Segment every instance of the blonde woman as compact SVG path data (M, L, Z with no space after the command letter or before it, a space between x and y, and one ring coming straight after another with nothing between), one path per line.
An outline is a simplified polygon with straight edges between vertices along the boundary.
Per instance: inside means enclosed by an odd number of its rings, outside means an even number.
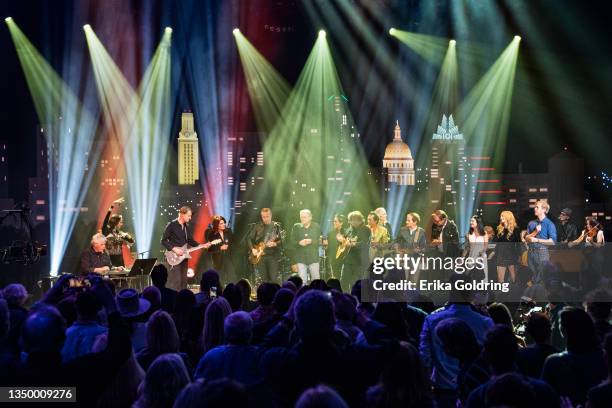
M515 217L511 211L503 211L500 215L499 224L495 235L497 262L497 278L498 282L503 283L505 279L506 269L509 273L511 282L516 283L516 274L518 259L518 254L520 238L520 231L517 225Z

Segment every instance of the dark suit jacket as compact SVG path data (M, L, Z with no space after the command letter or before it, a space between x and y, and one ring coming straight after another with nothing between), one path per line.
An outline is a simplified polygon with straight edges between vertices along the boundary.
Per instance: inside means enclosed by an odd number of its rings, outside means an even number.
M460 255L459 244L459 236L458 229L453 220L448 219L444 226L440 227L436 225L432 225L432 239L440 239L440 235L442 235L442 243L443 255L447 257L457 257Z
M173 247L181 247L188 243L191 246L197 246L200 244L194 240L192 233L190 229L189 225L186 225L186 235L181 225L178 220L174 220L169 222L165 228L161 243L167 250L172 250Z

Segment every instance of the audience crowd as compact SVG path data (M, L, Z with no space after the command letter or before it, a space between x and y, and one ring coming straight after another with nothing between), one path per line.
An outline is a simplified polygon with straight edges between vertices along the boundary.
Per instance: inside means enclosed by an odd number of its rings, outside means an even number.
M71 275L62 275L40 301L32 302L22 284L10 284L0 292L0 386L76 386L76 406L95 407L323 407L612 407L612 326L610 322L610 295L601 288L589 294L582 305L551 302L545 308L528 310L512 303L476 303L473 292L451 291L447 303L437 308L421 296L418 303L380 301L376 303L361 301L361 281L356 282L350 293L342 293L338 280L304 282L295 275L282 284L264 283L254 289L246 279L224 285L216 271L210 270L203 274L198 295L187 289L177 292L166 287L168 272L164 265L157 265L151 273L152 285L139 292L130 288L116 289L111 281L90 276L90 286L74 288ZM450 279L464 279L457 274Z

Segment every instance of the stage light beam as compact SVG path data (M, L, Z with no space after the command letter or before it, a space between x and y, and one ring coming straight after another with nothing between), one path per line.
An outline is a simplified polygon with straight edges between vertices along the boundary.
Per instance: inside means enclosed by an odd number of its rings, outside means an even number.
M170 121L168 110L170 104L170 47L172 30L168 26L144 74L137 91L133 89L92 30L86 30L86 35L97 85L107 127L117 138L123 149L124 164L127 171L128 191L135 233L137 252L142 253L150 252L155 224L154 220L158 205L161 186L160 182L166 163L168 146L167 137L170 131Z
M95 168L98 156L90 150L97 125L97 120L83 105L68 85L42 56L11 18L7 23L20 61L39 121L44 127L40 129L46 138L48 163L50 246L50 274L55 277L60 270L63 259L93 174L88 168Z

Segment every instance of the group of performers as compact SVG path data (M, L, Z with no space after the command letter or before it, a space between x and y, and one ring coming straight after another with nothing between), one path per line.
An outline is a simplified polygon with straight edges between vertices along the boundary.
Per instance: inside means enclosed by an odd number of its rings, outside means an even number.
M378 208L365 216L359 211L334 215L329 233L325 236L320 225L314 221L310 209L301 209L298 220L288 232L275 220L271 208L261 208L259 221L251 224L243 240L256 283L279 281L283 272L282 262L288 258L291 270L307 282L324 277L338 277L346 290L358 279L365 277L374 258L404 254L415 257L421 256L482 259L485 267L481 279L516 282L519 265L526 266L532 271L531 282L540 285L545 278L545 267L550 259L549 248L562 246L569 248L580 246L590 250L587 267L594 273L582 278L584 285L594 286L602 267L603 255L594 251L605 244L604 231L594 217L587 217L582 233L571 221L571 209L562 209L557 225L547 216L551 206L545 201L536 201L534 208L535 219L529 222L526 230L521 231L512 211L502 211L496 228L485 226L480 216L474 214L462 241L456 223L442 210L435 210L431 215L431 228L428 234L421 226L421 216L415 212L407 212L404 225L394 235L384 208ZM238 245L224 217L215 215L210 226L206 231L203 245L195 240L189 224L193 213L189 207L181 207L177 219L167 223L160 243L166 250L176 255L180 262L170 268L168 286L179 290L187 286L187 264L186 253L194 249L204 249L208 254L215 269L234 278L248 275L245 270L241 276L235 275L233 260L240 254L232 249ZM83 255L81 265L83 272L103 273L114 267L123 268L123 245L133 245L134 239L122 230L123 222L120 214L112 214L112 205L104 220L101 233L94 235L91 246ZM496 270L495 276L489 276L489 266ZM416 271L411 278L418 280L420 271Z

